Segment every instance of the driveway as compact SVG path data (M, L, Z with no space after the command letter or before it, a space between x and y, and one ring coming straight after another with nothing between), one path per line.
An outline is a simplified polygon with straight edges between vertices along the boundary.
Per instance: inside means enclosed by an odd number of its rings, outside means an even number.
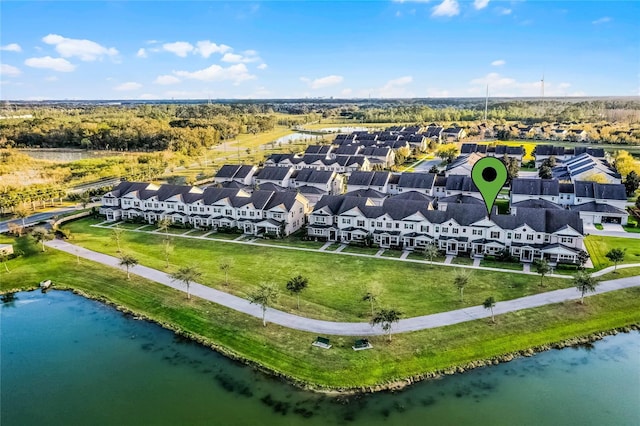
M604 223L602 224L604 232L626 232L622 226L618 224Z

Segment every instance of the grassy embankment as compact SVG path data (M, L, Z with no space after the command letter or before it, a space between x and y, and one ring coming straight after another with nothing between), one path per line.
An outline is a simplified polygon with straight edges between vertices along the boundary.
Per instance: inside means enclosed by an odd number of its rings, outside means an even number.
M418 316L481 304L487 297L494 296L498 300L505 300L571 286L571 280L545 277L545 288L540 288L538 276L475 270L464 270L471 275L465 291L464 302L460 302L458 292L452 281L459 268L395 261L389 258L376 258L284 249L240 244L229 242L173 237L175 248L170 258L170 267L165 270L161 235L138 232L125 232L121 244L124 251L135 256L143 265L162 270L172 271L183 265L197 265L203 273L202 284L245 297L262 282L274 282L283 292L277 308L313 318L348 321L367 320L370 313L370 306L361 299L372 286L379 294L379 304L401 310L407 316ZM67 226L72 232L74 243L96 251L116 256L116 245L110 240L111 230L89 226L96 220L84 219L72 223ZM295 299L285 292L285 283L298 273L310 278L309 287L301 295L301 310L297 311ZM370 248L346 247L343 253L374 255L378 249ZM224 286L224 272L219 269L220 262L228 262L232 265L229 274L230 285ZM308 248L317 249L319 243L311 242ZM125 224L123 228L134 228L142 225ZM214 234L210 237L226 237L230 234ZM299 241L298 247L307 244Z
M382 337L371 338L374 350L356 352L352 351L353 338L329 336L334 347L328 351L309 346L316 334L301 332L270 324L263 328L259 320L196 298L188 302L183 293L135 276L127 282L125 272L81 259L79 264L74 256L50 249L41 254L31 243L23 237L16 245L28 255L8 262L11 273L0 270L0 291L29 288L44 278L52 280L57 288L71 288L90 296L119 306L217 347L230 356L239 357L262 366L269 371L313 387L340 388L358 388L392 382L412 376L421 375L527 348L640 322L640 287L588 298L585 306L570 302L498 316L496 324L481 320L440 328L396 335L390 344ZM640 273L640 268L619 271L618 277Z

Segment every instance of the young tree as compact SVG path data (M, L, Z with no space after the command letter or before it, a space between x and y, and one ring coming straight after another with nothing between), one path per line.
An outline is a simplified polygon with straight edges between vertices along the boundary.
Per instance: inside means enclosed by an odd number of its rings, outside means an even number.
M626 249L624 249L614 248L605 254L605 257L614 263L614 273L616 272L618 263L624 261L625 256L626 252Z
M138 264L138 260L133 256L128 254L123 254L120 259L120 261L119 265L126 268L127 276L128 281L130 278L130 269Z
M440 251L435 243L431 242L426 245L424 251L425 256L431 263L433 262L433 258L439 255Z
M511 180L518 177L520 166L519 162L515 157L510 157L506 154L502 157L502 162L504 163L507 170L507 182L511 182Z
M31 232L31 236L35 241L37 243L41 243L43 253L45 250L45 242L54 238L50 231L43 227L35 227Z
M171 219L167 218L161 218L157 223L157 228L158 232L165 233L167 232L172 223Z
M496 302L494 297L490 295L483 303L483 305L485 309L490 309L491 313L492 322L495 323L495 319L493 309L495 306Z
M224 284L227 285L229 284L228 275L228 273L231 267L231 265L229 261L223 260L220 264L219 266L220 270L224 272L225 278Z
M111 235L111 239L116 243L117 247L117 252L120 253L122 252L121 248L121 244L122 236L124 232L124 230L117 225L119 224L117 224L112 227Z
M186 286L187 292L187 299L190 299L190 284L198 280L202 277L202 273L196 268L192 266L186 266L178 269L178 271L169 274L173 281L180 281Z
M87 206L91 201L91 197L89 192L87 191L85 191L81 193L78 199L78 200L82 206L83 209L87 207Z
M536 259L534 262L534 266L536 270L536 271L541 277L540 286L544 288L544 284L543 282L544 276L550 272L551 272L551 267L549 266L549 262L545 259Z
M371 289L370 290L366 292L362 298L362 301L366 301L370 303L372 318L374 315L374 304L377 302L378 298L378 294L375 290Z
M577 259L579 267L579 269L584 269L584 266L589 259L590 257L588 252L584 250L579 250L578 252Z
M373 317L370 322L372 326L379 324L387 336L390 343L391 339L392 324L399 321L402 313L394 309L384 309L384 308L377 311Z
M249 299L251 304L257 304L261 306L262 310L262 316L263 326L267 327L266 326L266 312L267 308L275 304L277 300L279 295L279 291L275 286L271 284L267 284L263 283L256 290L249 294Z
M463 292L465 287L468 283L470 275L471 274L463 272L461 271L457 271L454 277L454 284L456 287L460 292L460 301L463 302Z
M300 294L308 285L308 278L298 275L289 280L286 285L287 290L293 295L295 294L297 298L297 309L300 309L299 304L300 306L299 299Z
M25 225L25 220L29 215L29 211L22 205L15 209L15 216L21 220L22 227L26 226Z
M174 246L171 239L169 238L165 238L167 239L164 239L162 244L163 250L163 255L165 259L165 267L168 268L169 266L169 260L170 256L173 252L174 248Z
M585 293L590 292L595 292L597 284L598 284L597 280L593 277L588 272L584 271L579 271L577 275L574 278L574 283L576 287L581 293L581 304L584 304L584 297Z

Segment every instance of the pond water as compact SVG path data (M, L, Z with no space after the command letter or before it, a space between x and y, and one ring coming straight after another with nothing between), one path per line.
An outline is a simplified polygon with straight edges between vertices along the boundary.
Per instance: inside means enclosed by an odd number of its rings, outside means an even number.
M369 131L373 130L373 128L367 127L352 127L346 126L348 127L331 127L319 129L318 131L322 132L335 133L351 133L357 131Z
M125 153L112 151L98 151L74 149L21 149L20 152L36 159L53 161L58 162L70 162L90 158L98 158L125 155Z
M282 145L295 142L303 141L311 143L316 141L320 142L322 138L318 135L316 135L301 133L292 133L285 136L279 138L272 142L278 145Z
M136 320L100 303L67 292L53 291L45 294L39 292L17 293L15 301L0 305L1 342L1 425L171 425L181 424L256 425L321 425L340 424L363 425L636 425L640 424L640 332L608 337L587 348L555 350L507 363L433 381L419 383L401 392L347 397L333 397L302 391L223 357L208 349L180 338L154 324Z

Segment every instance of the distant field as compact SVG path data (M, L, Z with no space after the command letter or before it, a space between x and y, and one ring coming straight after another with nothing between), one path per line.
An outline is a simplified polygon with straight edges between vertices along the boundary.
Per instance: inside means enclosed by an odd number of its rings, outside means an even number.
M622 263L640 263L640 239L623 238L615 237L609 237L590 235L585 238L585 245L590 255L594 265L594 268L598 270L607 267L615 265L605 257L606 253L610 250L614 248L626 249L626 254L625 259Z

